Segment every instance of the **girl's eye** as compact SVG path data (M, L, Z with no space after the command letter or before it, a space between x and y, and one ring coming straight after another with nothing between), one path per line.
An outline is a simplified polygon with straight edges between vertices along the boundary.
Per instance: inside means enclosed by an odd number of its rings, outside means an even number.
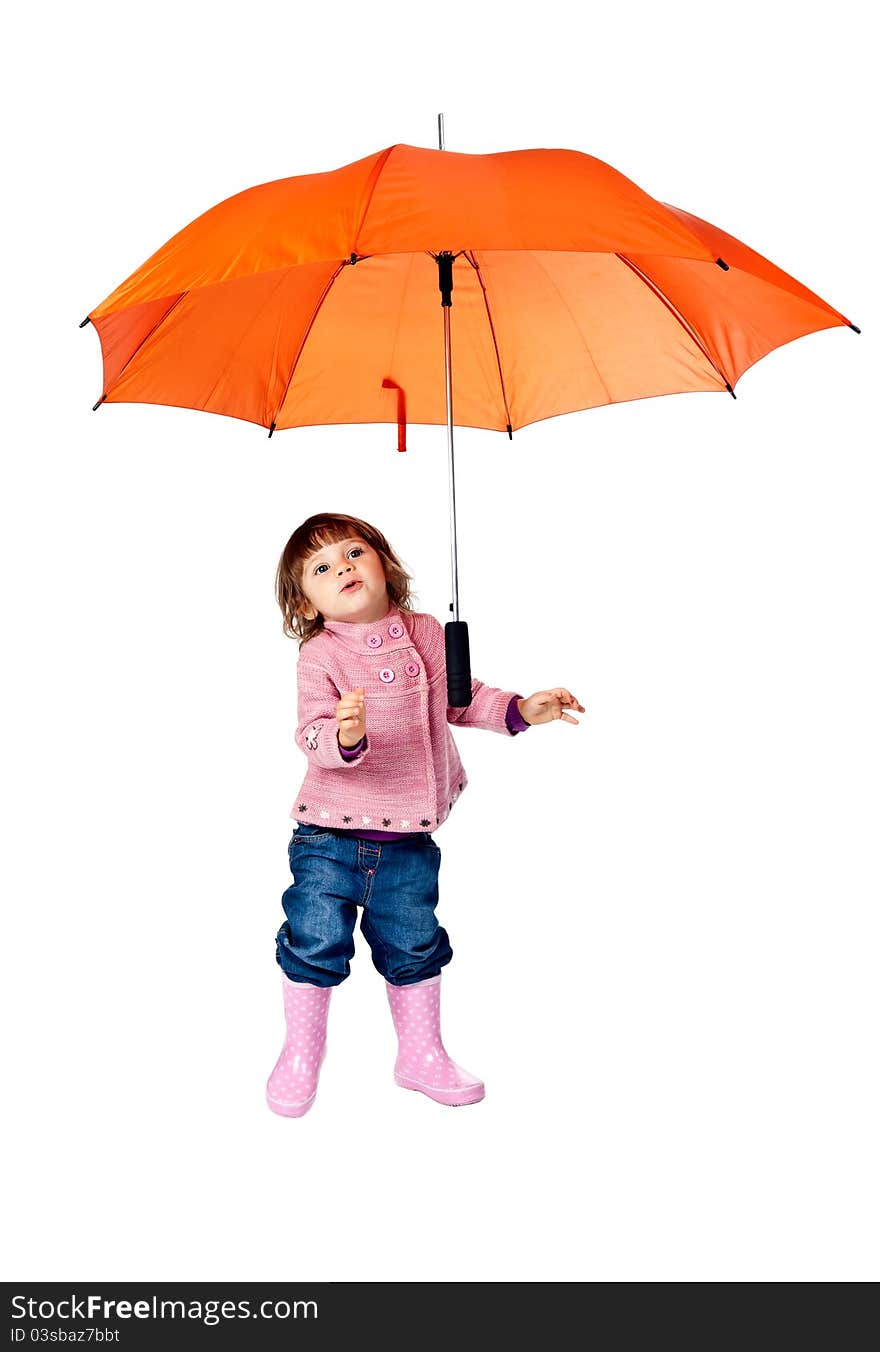
M349 554L359 554L364 553L363 547L357 546L348 551ZM314 571L317 576L322 569L330 565L322 564L316 567Z

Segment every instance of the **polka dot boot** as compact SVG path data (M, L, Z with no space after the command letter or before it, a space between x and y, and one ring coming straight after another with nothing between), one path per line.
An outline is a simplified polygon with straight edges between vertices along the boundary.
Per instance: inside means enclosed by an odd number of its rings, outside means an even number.
M282 973L284 1003L287 1032L285 1044L267 1084L267 1102L272 1111L287 1117L300 1117L309 1111L316 1096L320 1068L325 1054L327 1015L332 988L291 981Z
M385 983L399 1045L394 1077L397 1085L422 1092L437 1102L452 1106L460 1106L478 1102L484 1098L484 1083L451 1060L442 1044L440 1028L440 975L404 987Z

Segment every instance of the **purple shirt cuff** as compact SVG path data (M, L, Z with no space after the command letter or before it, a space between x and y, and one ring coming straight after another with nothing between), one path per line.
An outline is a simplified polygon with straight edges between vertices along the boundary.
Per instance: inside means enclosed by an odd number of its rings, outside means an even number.
M508 729L512 734L516 734L526 729L530 726L522 717L517 707L517 700L523 698L522 696L514 695L508 705L506 713L506 722Z
M348 761L355 759L364 749L366 744L366 734L352 748L345 748L337 741L342 758Z

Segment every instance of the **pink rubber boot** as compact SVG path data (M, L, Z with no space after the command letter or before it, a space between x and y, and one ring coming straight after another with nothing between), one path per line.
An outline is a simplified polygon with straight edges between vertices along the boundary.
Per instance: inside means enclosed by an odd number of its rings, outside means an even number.
M315 1099L320 1068L325 1055L327 1015L332 988L291 981L282 971L284 1002L287 1031L285 1044L267 1084L266 1095L270 1110L287 1117L300 1117L309 1111Z
M399 1048L394 1074L395 1083L402 1087L420 1091L437 1102L452 1106L460 1106L475 1103L483 1099L485 1091L481 1081L451 1060L442 1043L440 1028L440 975L405 986L386 985L393 1020L398 1038Z

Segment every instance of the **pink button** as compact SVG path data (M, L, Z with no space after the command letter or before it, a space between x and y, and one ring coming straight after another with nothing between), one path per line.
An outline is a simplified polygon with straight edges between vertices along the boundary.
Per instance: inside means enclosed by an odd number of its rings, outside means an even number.
M392 682L395 678L395 674L393 670L386 668L379 672L380 679L385 682Z
M368 636L367 641L369 647L376 648L382 645L383 641L381 635L373 633Z
M406 674L410 676L417 676L420 671L420 666L414 662L408 662L405 668Z
M395 638L399 638L403 636L405 631L402 625L398 622L394 622L389 627L388 632L391 637Z

